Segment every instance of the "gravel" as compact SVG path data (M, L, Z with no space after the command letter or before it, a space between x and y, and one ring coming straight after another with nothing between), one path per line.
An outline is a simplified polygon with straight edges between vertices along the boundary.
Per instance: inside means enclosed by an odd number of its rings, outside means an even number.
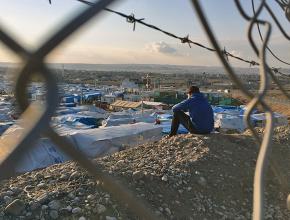
M106 172L131 190L138 199L147 203L159 218L170 219L251 219L254 166L258 152L254 139L248 131L243 134L213 134L204 136L198 135L179 135L168 139L164 138L157 142L122 151L113 155L94 160L96 164ZM55 165L44 169L23 174L0 182L0 219L72 219L80 220L101 219L105 220L128 219L136 219L124 202L117 202L114 196L102 189L102 180L94 181L88 173L73 162ZM290 173L288 167L290 163L290 142L289 138L290 130L287 126L276 130L271 158L271 167L267 173L266 184L266 212L265 219L290 219L286 204L288 190L286 181L290 179ZM259 130L261 135L263 130Z

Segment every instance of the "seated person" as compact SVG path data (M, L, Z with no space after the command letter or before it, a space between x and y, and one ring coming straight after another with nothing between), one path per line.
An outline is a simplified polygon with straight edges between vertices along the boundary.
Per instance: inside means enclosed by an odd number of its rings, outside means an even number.
M177 104L172 108L173 112L173 117L171 127L171 131L169 137L176 135L178 130L179 125L182 124L190 133L201 134L209 134L213 130L214 126L214 120L213 111L210 105L207 100L201 92L200 94L199 88L195 86L191 86L188 90L188 99L185 100ZM189 116L185 113L185 112L189 112Z

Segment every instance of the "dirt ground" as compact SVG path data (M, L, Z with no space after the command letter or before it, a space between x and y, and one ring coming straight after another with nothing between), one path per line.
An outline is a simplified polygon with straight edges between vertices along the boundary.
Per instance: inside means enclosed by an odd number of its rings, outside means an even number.
M108 156L95 161L106 172L128 187L139 199L149 204L150 208L159 218L166 219L251 219L254 168L258 152L258 148L248 131L243 134L213 134L205 136L191 135L179 135L169 139L165 138L152 144L144 145ZM102 181L95 181L82 169L73 162L66 163L52 166L45 169L28 173L0 182L0 219L104 219L108 220L121 219L140 219L131 213L126 205L115 200L114 196L101 188ZM271 168L267 171L265 219L290 219L290 213L286 207L286 199L290 190L290 172L289 168L290 160L290 130L288 126L276 129L271 157Z

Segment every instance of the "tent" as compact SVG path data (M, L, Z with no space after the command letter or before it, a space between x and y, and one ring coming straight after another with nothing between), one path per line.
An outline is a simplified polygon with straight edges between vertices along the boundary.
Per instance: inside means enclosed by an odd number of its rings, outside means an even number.
M93 158L108 155L121 150L125 147L134 147L138 145L155 141L160 139L162 135L162 128L148 123L136 123L136 124L102 128L83 130L66 128L66 130L62 130L61 136L65 137L70 141L89 158ZM71 159L67 155L63 154L53 142L46 138L42 138L35 142L34 147L30 150L24 152L21 159L17 163L15 173L21 173L31 171L37 169L46 167L56 163L61 163ZM7 138L8 136L18 138L23 131L25 130L17 125L13 125L1 136L1 140Z

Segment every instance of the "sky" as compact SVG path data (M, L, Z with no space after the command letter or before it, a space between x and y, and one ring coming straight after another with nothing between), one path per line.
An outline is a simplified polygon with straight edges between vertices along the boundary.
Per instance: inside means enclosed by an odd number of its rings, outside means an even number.
M221 65L215 54L193 45L191 49L187 44L183 44L178 40L138 24L133 33L133 26L120 16L103 11L100 16L95 17L79 31L63 43L46 58L46 62L61 63L119 64L163 64L209 66L217 66ZM45 0L0 0L0 27L5 29L20 43L32 51L38 48L42 43L55 33L58 28L87 7L75 0L52 0L52 6ZM144 21L182 37L188 35L191 40L210 46L210 45L189 0L121 0L108 7L127 14L134 13L136 18L145 18ZM237 11L233 0L202 0L202 6L219 41L221 47L234 54L252 60L258 60L249 44L246 33L248 24ZM282 35L274 24L270 44L271 49L284 60L290 61L290 44ZM272 0L268 0L269 4L281 22L290 34L289 23L280 7ZM0 62L18 62L19 58L9 51L4 45L0 43ZM288 67L275 60L270 54L266 56L271 66ZM243 6L251 14L250 0L242 0ZM248 65L238 61L230 60L233 66L248 67ZM255 29L254 35L260 46L260 40ZM262 18L270 19L267 13L263 11ZM255 0L257 6L260 0Z

